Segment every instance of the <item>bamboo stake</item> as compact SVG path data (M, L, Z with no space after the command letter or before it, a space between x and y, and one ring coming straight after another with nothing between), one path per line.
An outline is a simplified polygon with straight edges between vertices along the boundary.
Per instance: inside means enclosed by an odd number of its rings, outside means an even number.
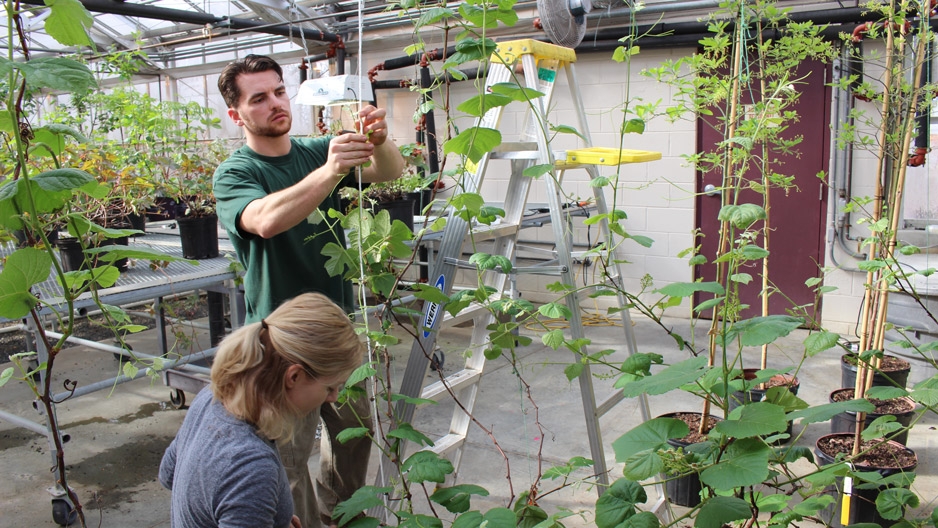
M739 94L740 90L739 79L741 68L741 40L744 36L742 20L740 15L740 23L736 24L736 42L733 53L733 63L731 72L732 82L730 109L726 133L727 138L735 137ZM732 144L727 142L724 147L725 151L723 173L723 191L721 195L723 207L730 204L729 190L735 187L731 157ZM720 321L724 319L719 315L719 305L712 309L712 320L709 332L709 348L708 367L714 367ZM730 238L730 223L725 220L721 222L720 238L717 255L723 255L727 250ZM702 415L698 432L703 435L706 431L706 427L710 410L710 401L705 397L704 401ZM716 277L719 281L725 272L725 262L717 262ZM726 284L728 295L728 280Z
M886 22L886 62L884 76L884 90L881 111L881 120L879 132L879 152L877 158L877 180L872 219L874 223L878 222L882 215L884 188L883 184L887 134L889 122L888 117L892 91L892 70L895 58L894 53L894 34L893 27ZM873 289L879 282L879 273L874 274L872 268L867 273L867 288L865 292L861 320L860 343L859 354L871 349L870 320L876 295ZM858 359L858 370L854 398L861 398L864 392L866 369ZM858 412L856 416L855 440L853 450L853 455L859 454L861 427L865 420L865 413ZM879 256L879 245L872 236L872 242L868 255L868 261L874 261ZM895 0L890 1L889 12L895 12Z

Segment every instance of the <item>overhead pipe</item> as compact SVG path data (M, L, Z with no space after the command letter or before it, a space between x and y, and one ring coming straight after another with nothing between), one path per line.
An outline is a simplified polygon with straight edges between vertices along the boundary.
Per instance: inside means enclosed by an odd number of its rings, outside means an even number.
M80 0L81 4L90 12L112 14L134 17L211 26L218 28L228 28L234 30L247 30L289 37L300 35L305 39L322 42L340 42L342 37L336 34L299 27L294 27L290 23L270 24L250 20L177 9L154 7L149 5L113 0ZM45 0L21 0L22 4L45 6Z

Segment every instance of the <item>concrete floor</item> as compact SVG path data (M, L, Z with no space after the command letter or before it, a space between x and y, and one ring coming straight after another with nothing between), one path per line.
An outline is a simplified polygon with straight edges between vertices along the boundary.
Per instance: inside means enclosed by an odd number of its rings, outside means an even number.
M170 390L157 381L144 379L61 403L57 411L64 430L71 438L64 448L72 486L82 498L90 527L168 527L170 494L157 483L157 468L163 452L182 422L185 412L169 405ZM509 497L525 491L537 473L577 455L590 457L578 384L567 381L562 371L571 358L569 353L545 348L533 332L534 344L521 350L520 378L530 385L535 407L526 397L518 375L503 361L488 361L475 411L478 422L490 430L497 441L497 449L488 434L475 426L471 430L459 474L459 482L482 485L492 493L488 498L473 498L473 510L505 505ZM54 527L47 488L53 483L48 443L44 437L0 420L0 527ZM920 457L914 489L926 501L918 510L930 513L938 501L937 417L930 413L911 431L908 444ZM550 514L563 508L583 514L564 520L566 526L590 526L597 491L584 484L573 484L557 489L559 481L544 481L541 487L541 504ZM813 404L827 403L828 393L840 386L839 352L831 350L812 358L801 373L800 397ZM118 364L111 354L76 348L63 352L56 370L82 385L117 374ZM606 458L614 479L622 473L609 446L613 440L642 421L637 400L625 400L604 416L601 422ZM651 322L637 318L634 329L640 351L664 354L667 363L687 358L687 352L677 350L674 341ZM586 330L593 352L608 348L616 350L612 363L625 359L622 328L595 321ZM413 424L433 438L447 432L454 405L450 402L419 408ZM12 382L0 389L0 409L39 421L23 382ZM701 408L694 396L671 393L650 398L651 415ZM800 330L774 344L771 352L770 367L788 366L799 353L805 332ZM466 346L469 333L466 329L446 329L439 340L445 351ZM393 380L401 377L411 343L396 346L391 364ZM798 444L813 448L816 438L830 431L827 423L811 424L798 440ZM152 331L131 337L135 351L156 351ZM613 381L597 369L596 390L600 400L611 391ZM910 384L935 374L926 366L915 364ZM445 371L453 372L461 361L457 351L447 353ZM666 323L689 336L688 321L670 318ZM534 457L540 447L545 466L538 468ZM746 350L745 356L755 365L755 350ZM655 503L654 489L649 488L649 508ZM371 473L377 472L377 455L372 456ZM581 469L577 478L585 478L591 472ZM802 433L803 426L795 424L794 434ZM697 329L699 344L706 331Z

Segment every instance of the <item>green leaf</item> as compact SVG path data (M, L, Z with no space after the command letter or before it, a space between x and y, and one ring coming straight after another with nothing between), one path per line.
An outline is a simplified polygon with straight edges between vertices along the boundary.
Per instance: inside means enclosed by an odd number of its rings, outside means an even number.
M0 110L0 131L9 133L13 132L14 128L14 122L13 115L10 111L6 110ZM1 61L0 65L2 65Z
M11 319L19 319L25 316L34 307L38 304L38 298L30 291L33 286L46 280L49 276L52 264L51 256L45 251L30 247L17 250L8 256L0 274L0 317Z
M501 143L502 139L501 133L497 130L483 127L472 127L462 131L455 137L451 139L444 144L444 153L461 155L465 156L474 163L478 163L484 155L488 154L492 150Z
M731 281L743 284L749 284L753 278L751 274L745 273L737 273L730 276L729 278Z
M660 521L654 513L647 511L642 511L625 520L618 528L659 528L661 525Z
M817 495L809 497L800 503L795 504L793 511L801 515L808 516L814 515L818 512L836 501L834 497L830 495Z
M557 302L552 302L540 306L538 309L538 313L547 318L558 318L569 319L572 315L572 313L567 305Z
M479 270L491 270L500 267L505 271L510 271L511 267L511 263L509 259L501 255L493 255L479 252L470 256L469 262L475 264Z
M358 427L352 428L351 427L340 431L336 437L339 443L343 444L351 440L367 437L369 429L365 427Z
M737 322L727 330L727 341L733 340L738 336L743 346L759 346L772 343L780 337L786 336L792 331L801 326L804 322L803 318L784 315L771 315L763 317L757 317Z
M460 40L456 44L456 51L448 57L443 66L446 69L450 69L470 61L487 59L496 49L497 45L492 39L472 38L465 38Z
M755 222L759 220L763 220L767 217L765 209L758 205L749 203L739 204L740 205L731 204L723 206L718 214L718 219L730 223L739 229L746 229Z
M756 245L751 244L742 247L739 252L739 254L743 260L760 260L768 257L770 253L766 250Z
M919 504L919 499L917 495L908 489L900 488L882 490L876 498L875 502L877 510L883 518L890 520L898 520L903 517L906 507L918 508Z
M449 8L439 7L430 7L429 9L423 10L419 19L415 24L416 29L432 24L434 24L444 19L454 18L456 14L455 10ZM408 55L412 55L409 52Z
M406 511L400 511L396 512L399 519L398 528L443 528L443 522L439 519L435 517L423 514L416 514Z
M441 483L445 481L446 475L451 474L454 470L452 463L449 460L442 458L437 454L430 451L418 451L406 459L401 467L408 481L414 483L432 482Z
M623 127L623 133L631 133L642 134L645 130L645 121L639 118L634 118L628 120Z
M46 33L64 46L91 46L92 42L88 33L93 23L93 17L78 0L45 0L45 4L50 8L51 13L45 22L45 29Z
M651 395L663 394L667 392L678 388L701 377L706 371L707 358L703 356L691 358L670 366L655 374L635 381L620 383L621 379L615 383L615 388L623 388L624 395L628 397L634 397L644 393Z
M456 518L451 528L515 528L516 518L515 513L509 509L505 508L494 508L483 514L477 511L471 511L463 514Z
M543 334L541 339L543 344L550 347L554 350L558 350L560 346L562 346L564 342L564 333L563 329L555 329Z
M803 410L796 411L788 414L786 419L793 421L799 418L803 420L802 424L807 424L826 421L838 414L849 411L870 413L875 411L875 406L867 400L861 399L856 399L847 401L816 405Z
M457 110L476 117L481 117L491 109L505 106L513 102L512 98L505 95L494 93L483 93L468 99L458 106Z
M15 63L17 68L23 73L27 83L31 88L38 89L46 88L58 91L79 94L85 94L97 86L93 74L87 66L70 59L58 57L43 57L34 59L24 63Z
M338 521L339 526L344 526L360 514L372 508L383 506L383 501L380 496L386 494L393 492L393 487L385 487L365 486L355 491L350 498L338 504L333 511L333 518Z
M0 374L0 387L2 387L12 378L14 371L14 367L6 367Z
M613 528L618 526L636 513L636 505L644 503L648 498L642 485L628 479L620 478L613 483L599 498L596 503L596 514L595 523L598 528Z
M568 381L572 381L577 378L583 373L585 366L582 362L576 362L568 365L564 368L564 374Z
M662 457L656 451L644 451L635 454L626 459L624 463L623 474L626 478L633 480L640 481L665 471L665 463Z
M805 350L808 357L812 357L822 352L837 346L839 339L839 335L835 333L824 330L810 334L804 341Z
M673 283L665 286L655 291L662 294L673 297L688 297L699 291L711 293L718 295L725 295L725 289L717 282L684 282L682 283Z
M33 176L30 180L35 183L41 188L50 192L69 191L80 188L84 185L95 181L95 177L83 170L72 168L60 168L42 172Z
M522 173L523 177L537 178L543 175L551 172L554 168L552 164L540 164L538 165L534 165L530 167L525 168Z
M633 455L642 452L653 452L666 447L668 439L685 437L690 431L686 423L678 419L663 417L658 417L642 423L615 440L612 444L617 462L624 462Z
M569 460L566 464L552 467L544 472L544 479L554 479L568 476L575 470L579 468L588 467L593 465L592 460L579 456L575 456Z
M577 129L571 126L567 125L559 124L561 125L552 125L549 130L556 132L560 134L570 134L575 135L585 140L587 139L584 135L580 133ZM601 177L596 178L601 180ZM608 185L608 179L606 183Z
M754 486L764 481L769 476L768 461L772 451L761 439L746 438L734 441L727 448L720 462L702 471L700 477L702 482L716 489L729 489L747 486Z
M433 441L422 433L416 430L408 423L401 423L394 429L387 433L388 438L389 437L402 439L414 442L420 445L433 446Z
M910 394L904 389L899 387L887 386L872 386L865 392L864 397L868 399L875 399L886 400L908 396Z
M507 82L493 84L491 87L493 93L506 96L517 102L525 102L545 96L544 92L521 86L515 83Z
M445 487L437 488L430 497L431 500L443 506L451 513L462 513L468 511L470 504L470 499L472 495L476 495L484 497L490 495L486 489L476 485L468 484L463 484L450 487Z
M730 418L717 423L714 429L727 436L737 438L746 438L764 435L786 430L787 426L784 409L777 405L766 402L758 402L738 407L731 413Z
M701 507L694 524L695 528L719 528L734 521L751 518L752 514L749 504L744 500L735 497L717 496L705 502Z
M774 494L772 495L762 495L757 498L756 505L761 512L777 512L784 509L793 498L783 494Z

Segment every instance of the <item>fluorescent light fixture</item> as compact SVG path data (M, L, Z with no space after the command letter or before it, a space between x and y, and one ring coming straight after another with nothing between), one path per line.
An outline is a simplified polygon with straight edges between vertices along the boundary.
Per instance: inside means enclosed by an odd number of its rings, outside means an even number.
M374 98L370 81L356 75L340 75L338 76L322 77L305 81L301 85L296 97L296 103L304 105L327 106L354 103L360 101L371 102Z

